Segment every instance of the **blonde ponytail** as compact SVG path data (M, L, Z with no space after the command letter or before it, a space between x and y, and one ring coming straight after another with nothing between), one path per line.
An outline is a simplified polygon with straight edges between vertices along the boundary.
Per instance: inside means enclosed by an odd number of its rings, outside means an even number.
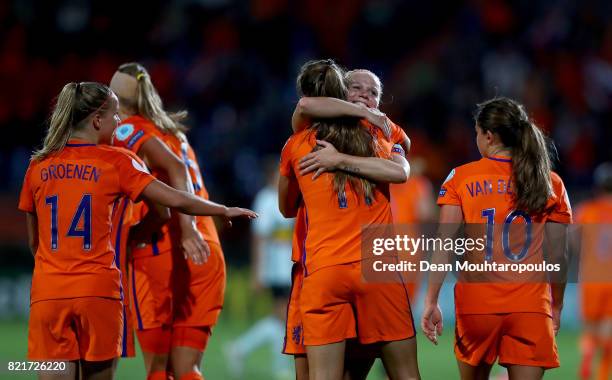
M72 131L83 127L82 122L95 111L105 111L108 107L108 100L112 93L108 87L102 84L94 82L86 82L76 83L72 82L65 85L57 98L54 109L51 116L48 130L44 140L42 148L34 152L30 159L35 160L41 160L45 158L49 155L60 151L65 147L71 135Z
M530 120L523 106L514 100L502 97L498 97L479 104L475 119L478 126L484 131L491 131L499 136L503 145L511 149L512 153L512 180L514 184L514 200L516 208L531 213L540 213L545 211L548 199L553 193L551 181L551 160L549 156L545 137L541 130Z
M163 103L145 67L137 63L126 63L119 66L118 71L131 76L137 80L137 88L136 99L122 99L122 101L127 102L129 107L133 108L138 114L152 122L165 133L173 134L184 140L184 133L189 129L181 123L186 119L188 115L187 111L181 111L174 113L166 112L163 107Z

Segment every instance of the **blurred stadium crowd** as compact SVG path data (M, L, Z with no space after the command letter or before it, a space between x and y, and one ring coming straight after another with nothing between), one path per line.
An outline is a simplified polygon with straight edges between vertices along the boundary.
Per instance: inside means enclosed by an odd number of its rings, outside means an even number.
M436 187L452 167L477 157L472 117L476 103L494 95L512 96L524 103L534 119L555 140L560 158L557 168L568 187L574 203L589 194L592 174L597 163L612 159L612 1L522 1L489 0L417 2L394 0L314 0L294 2L287 0L194 0L133 2L60 0L56 1L14 0L0 3L0 125L5 134L0 143L0 201L3 210L16 209L16 199L32 148L40 144L53 97L66 82L92 80L108 83L119 63L136 60L146 65L169 110L189 109L190 140L202 159L200 163L212 198L230 204L249 204L265 182L263 162L269 155L278 155L290 131L290 118L296 99L295 78L298 67L310 58L332 57L347 68L368 68L380 76L385 86L381 109L404 128L413 141L412 156L422 156L427 162L426 172ZM248 254L237 249L248 245L245 223L225 236L243 243L225 249L229 260L247 260ZM20 231L25 237L25 227L10 219L2 222L2 231Z

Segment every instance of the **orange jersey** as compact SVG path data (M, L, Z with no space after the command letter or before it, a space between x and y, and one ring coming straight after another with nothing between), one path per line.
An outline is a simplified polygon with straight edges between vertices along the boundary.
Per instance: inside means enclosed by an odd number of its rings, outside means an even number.
M443 184L438 197L438 205L460 205L465 223L495 225L501 225L519 221L526 224L532 224L534 239L523 257L513 257L513 262L535 260L535 253L541 252L543 237L543 224L547 222L571 223L572 219L571 209L565 188L561 179L556 173L551 173L553 194L548 201L546 213L539 215L530 215L520 210L515 210L513 205L512 162L506 157L491 156L453 169ZM542 312L550 315L551 298L549 285L545 283L491 283L486 284L458 283L455 288L455 301L457 314L528 312ZM506 256L508 249L500 249L502 239L494 236L491 249L496 258Z
M589 201L585 202L578 207L576 213L576 222L581 224L582 230L580 257L581 282L603 285L609 285L610 281L610 273L612 273L612 196L608 195L599 197Z
M297 262L301 262L304 251L303 249L306 236L306 221L305 208L303 202L299 206L295 220L293 236L292 241L292 253L291 257L292 261Z
M381 129L377 127L365 119L361 119L361 123L363 127L367 128L374 139L375 144L377 148L377 154L381 157L386 158L390 158L392 154L400 154L405 157L407 153L401 145L409 139L401 127L388 118L387 121L391 129L389 138L386 137ZM300 132L311 126L305 123L298 127L296 133Z
M404 224L424 222L423 214L426 214L422 210L426 207L431 207L430 204L433 204L432 187L431 183L425 176L411 176L405 183L399 184L390 184L391 205L394 223L399 224Z
M576 222L581 224L582 231L580 253L580 293L582 316L585 321L598 322L612 317L612 283L610 275L612 271L612 196L604 195L583 203L576 209Z
M138 153L143 144L153 137L157 137L163 140L164 134L150 121L138 115L134 115L123 120L114 133L112 140L112 145L128 149L135 153ZM142 244L131 246L133 258L137 258L151 256L171 252L172 247L169 232L169 227L167 223L157 232L151 238L151 244ZM136 218L140 219L145 216L149 208L144 204L138 207ZM153 171L151 174L161 181L170 183L165 173L160 173Z
M341 264L361 261L361 227L373 224L391 224L392 220L389 199L388 186L382 185L377 186L373 194L373 199L367 200L352 190L350 186L346 185L344 193L338 195L333 188L333 174L325 173L316 180L312 181L312 175L300 176L298 167L300 159L312 151L316 144L316 131L308 129L294 134L286 143L281 155L280 171L283 176L296 178L305 204L306 237L302 257L306 275L324 267Z
M121 298L120 273L115 262L115 253L113 245L111 213L115 202L125 195L135 201L147 185L154 179L136 156L125 150L71 140L63 150L40 161L32 161L26 173L18 208L24 212L35 213L38 219L38 242L31 291L31 303L42 300L91 296Z
M167 134L163 136L163 140L168 146L178 157L182 159L188 169L190 176L194 194L204 199L209 200L209 195L204 183L197 158L191 146L186 140L182 141L174 135ZM209 242L220 244L219 238L213 218L209 216L197 216L196 221L198 229L202 234L204 239Z

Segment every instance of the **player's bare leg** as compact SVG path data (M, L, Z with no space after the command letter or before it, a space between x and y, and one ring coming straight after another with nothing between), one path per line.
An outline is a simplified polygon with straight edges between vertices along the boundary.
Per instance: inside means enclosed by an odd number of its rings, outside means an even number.
M117 358L109 360L103 361L81 361L81 371L83 380L113 380L115 371Z
M317 346L306 346L307 353L309 374L309 380L340 380L343 378L344 366L344 359L346 344L345 340L341 342Z
M309 376L309 373L308 360L306 355L294 355L295 369L296 376L296 380L308 380Z
M79 378L79 365L78 361L70 361L66 363L66 367L64 371L58 372L45 372L43 371L39 372L38 379L41 380L75 380Z
M420 379L420 375L418 367L417 354L417 346L416 337L413 338L385 343L381 347L381 358L387 374L391 380L405 380Z
M171 353L171 358L174 377L177 380L188 374L199 374L201 377L200 367L203 356L203 352L191 347L180 346L178 347L173 347Z
M509 380L539 380L543 378L544 374L544 369L540 367L528 366L515 365L507 366L508 370Z
M151 374L161 372L165 372L168 365L169 357L167 354L159 354L148 352L143 351L143 356L145 365L146 373Z
M493 365L491 365L484 363L477 366L473 366L459 360L457 361L459 369L461 380L488 380Z

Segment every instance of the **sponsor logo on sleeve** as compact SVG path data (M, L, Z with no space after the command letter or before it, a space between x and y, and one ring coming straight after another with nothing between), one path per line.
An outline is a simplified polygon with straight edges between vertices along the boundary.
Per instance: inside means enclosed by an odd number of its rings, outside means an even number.
M132 137L131 137L127 144L128 149L129 148L133 147L136 142L144 135L144 131L140 130Z
M447 191L446 188L442 187L439 192L439 197L444 197Z

